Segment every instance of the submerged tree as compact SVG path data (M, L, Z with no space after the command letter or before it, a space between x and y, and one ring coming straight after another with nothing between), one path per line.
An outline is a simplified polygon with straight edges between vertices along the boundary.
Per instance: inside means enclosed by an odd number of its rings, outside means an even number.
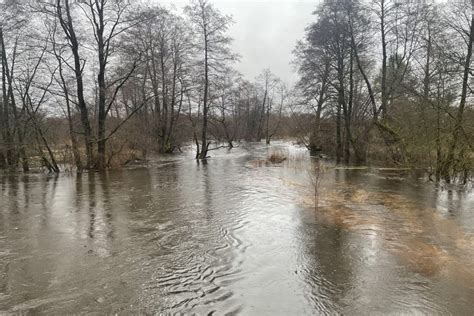
M319 149L321 143L326 143L335 154L337 160L361 162L370 156L388 160L392 163L425 168L436 175L436 179L450 181L457 179L466 180L471 164L472 146L469 139L472 135L466 127L466 117L471 117L469 83L471 74L472 54L472 4L468 1L450 2L446 5L438 3L383 0L356 0L341 2L323 1L315 12L317 20L307 28L305 39L298 44L295 50L296 64L300 77L297 87L301 102L314 112L315 121L313 128L307 129L311 136L307 147ZM321 123L326 127L322 132Z
M231 51L230 46L232 38L227 35L228 28L232 22L232 18L221 14L208 0L194 0L185 9L193 28L194 47L201 56L197 58L197 65L201 78L200 87L198 92L199 104L202 100L202 116L201 143L196 139L197 150L196 157L202 159L206 158L209 148L210 143L208 137L209 103L209 98L212 91L211 77L216 76L221 72L225 71L228 63L236 60L237 56Z

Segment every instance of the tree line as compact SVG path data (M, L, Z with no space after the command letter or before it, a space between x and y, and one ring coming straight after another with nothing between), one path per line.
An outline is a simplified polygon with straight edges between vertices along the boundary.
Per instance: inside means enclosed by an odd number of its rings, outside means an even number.
M474 18L472 1L454 0L443 2L432 1L376 0L326 0L321 3L315 12L316 21L307 27L304 38L299 42L295 50L295 65L301 78L297 85L300 101L292 105L296 112L309 112L315 117L312 133L304 140L311 149L332 148L337 161L365 162L369 159L380 159L399 165L423 168L429 171L433 179L466 182L473 167L473 151L472 142L474 138L471 77L473 73L472 64L472 48L474 36Z
M192 0L181 10L129 0L28 0L3 0L0 13L0 41L2 96L0 103L0 169L17 170L40 166L54 173L73 165L79 170L104 169L122 164L134 157L146 157L148 152L173 153L191 142L198 160L206 158L212 150L223 147L231 148L242 141L265 141L268 145L274 137L295 138L313 152L324 151L333 155L338 163L365 163L374 161L427 170L434 180L468 182L474 161L472 145L474 130L471 96L472 46L474 37L473 6L469 0L449 0L445 2L396 0L325 0L318 5L314 13L314 22L307 26L304 37L295 46L293 64L300 78L294 87L288 87L267 68L253 81L244 78L236 69L240 56L233 51L229 29L233 23L232 17L222 14L209 0Z
M240 140L253 141L263 139L269 144L278 127L289 92L285 84L267 69L253 82L247 80L234 69L239 56L231 50L232 39L228 33L233 18L223 14L207 0L193 0L180 12L160 6L121 0L96 0L74 1L70 0L36 1L6 0L1 4L0 41L2 61L2 99L0 105L0 169L16 169L20 167L25 171L38 165L52 172L59 172L64 164L72 164L79 170L103 170L113 165L125 151L134 155L152 150L162 153L172 153L190 139L195 144L196 158L206 158L209 151L223 146L231 148Z

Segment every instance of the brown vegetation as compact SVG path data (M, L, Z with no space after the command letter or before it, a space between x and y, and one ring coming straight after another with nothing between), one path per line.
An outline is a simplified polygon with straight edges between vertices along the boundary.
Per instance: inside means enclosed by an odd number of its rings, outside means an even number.
M283 162L287 159L283 154L279 153L272 153L268 159L268 161L272 163L273 164L279 164Z

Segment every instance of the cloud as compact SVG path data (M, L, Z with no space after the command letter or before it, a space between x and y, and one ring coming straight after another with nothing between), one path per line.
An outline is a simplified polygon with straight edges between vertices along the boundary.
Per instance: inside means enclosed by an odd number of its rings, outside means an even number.
M241 61L236 67L247 79L252 80L265 68L269 68L284 81L292 83L297 79L290 63L293 58L292 51L297 41L303 37L305 28L314 18L312 14L318 1L301 0L213 0L214 5L224 14L229 14L233 16L235 24L230 28L230 33L234 40L233 46L235 51L242 56ZM179 8L186 5L187 1L160 0L161 4L172 4Z

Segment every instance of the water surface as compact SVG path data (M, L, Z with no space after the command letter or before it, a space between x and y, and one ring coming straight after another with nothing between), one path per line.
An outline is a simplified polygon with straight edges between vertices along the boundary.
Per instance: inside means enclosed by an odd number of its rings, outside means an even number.
M71 313L194 313L198 314L287 315L395 313L438 313L471 314L474 306L474 195L458 188L438 188L406 171L335 167L329 162L310 158L304 149L282 144L274 146L247 145L228 152L224 150L213 152L207 163L194 161L192 153L155 159L148 166L97 174L48 176L44 175L0 175L0 313L62 314ZM265 161L273 152L285 155L288 159L279 165ZM318 193L314 186L316 166L320 166Z

